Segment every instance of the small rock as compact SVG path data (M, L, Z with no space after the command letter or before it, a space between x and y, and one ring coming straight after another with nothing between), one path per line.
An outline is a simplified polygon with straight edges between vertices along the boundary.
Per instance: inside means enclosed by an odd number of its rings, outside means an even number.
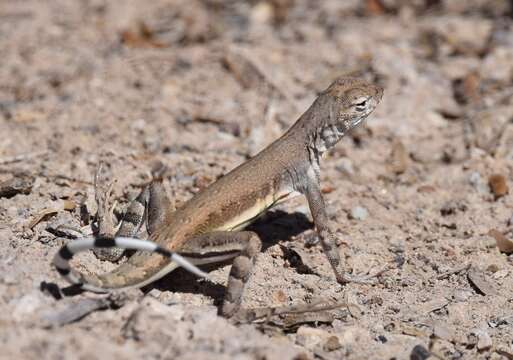
M423 345L416 345L412 350L410 354L410 360L424 360L429 358L431 354L430 353Z
M301 326L297 331L296 338L296 342L301 345L309 349L311 349L318 345L322 343L326 344L331 337L335 336L326 331L321 329L313 328L306 326Z
M343 332L339 339L341 344L343 348L349 350L355 346L354 344L361 343L371 343L373 338L368 330L355 326L347 326L342 330Z
M487 270L488 272L495 273L499 271L499 266L496 264L491 264L487 267L486 271Z
M19 175L5 181L0 182L0 198L4 197L6 198L10 198L18 194L29 194L31 191L35 180L33 177L26 175Z
M480 351L486 350L492 347L493 343L491 338L487 331L485 330L478 330L474 332L477 337L477 349Z
M445 325L445 324L440 323L436 323L433 328L433 335L440 339L446 340L451 342L453 338L452 333Z
M346 157L341 157L343 158L340 158L335 168L342 173L350 177L354 176L355 172L354 166L352 160Z
M452 296L455 301L458 302L465 302L471 297L474 295L473 292L470 291L465 289L456 289L453 294Z
M496 200L497 199L505 195L509 192L509 188L507 184L506 179L502 174L494 174L489 177L488 182L490 189L494 195Z
M467 335L467 341L466 339L467 345L470 345L470 347L473 347L477 345L478 339L477 334L475 332L471 332L471 333Z
M479 172L475 171L473 171L469 176L469 181L471 185L477 188L482 182L482 178Z
M273 17L273 9L271 5L267 2L265 2L261 1L255 5L251 11L251 12L250 16L253 23L264 24L270 22Z
M380 342L381 343L387 343L388 341L388 339L383 335L379 335L376 337L376 341Z
M479 172L475 171L470 174L469 179L470 184L476 189L479 194L489 194L489 189L488 184L484 181Z
M397 138L392 145L392 149L391 154L388 161L389 161L390 170L397 175L404 173L407 169L410 161L409 154L406 148L402 142Z
M132 130L143 133L144 131L147 127L147 123L145 119L141 118L138 119L130 123L130 126Z
M356 206L352 208L350 214L350 218L353 219L362 221L366 219L368 217L368 213L367 209L361 206Z
M513 107L508 105L502 106L498 105L477 112L472 116L470 118L468 123L470 131L466 135L467 146L474 147L483 150L488 153L497 155L498 145L502 143L503 136L508 133L507 129L507 125L513 115ZM507 155L508 151L505 149L501 149L507 152L501 156Z
M58 237L75 238L82 236L80 229L80 222L67 211L62 212L58 212L56 216L49 221L46 227L46 231L47 231Z
M336 188L330 185L326 185L321 188L321 192L324 194L328 194L334 191L335 189Z
M417 188L417 190L418 193L432 193L436 191L436 188L434 186L428 185L423 185Z
M330 352L341 348L342 346L337 336L332 336L327 339L328 340L324 343L323 348L324 350Z
M513 253L513 239L508 238L508 237L501 232L495 229L491 229L488 233L488 235L494 238L496 242L497 248L502 252L507 254L512 253Z
M485 275L482 271L472 266L467 273L467 278L477 291L483 295L496 295L497 291L492 283Z

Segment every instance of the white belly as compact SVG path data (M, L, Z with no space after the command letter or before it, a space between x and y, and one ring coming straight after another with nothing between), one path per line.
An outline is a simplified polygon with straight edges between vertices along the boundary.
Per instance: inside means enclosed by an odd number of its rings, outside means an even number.
M255 220L267 210L277 204L292 198L300 194L300 193L288 187L279 192L270 194L264 198L258 199L252 207L247 209L228 221L217 229L217 231L239 231L247 226Z

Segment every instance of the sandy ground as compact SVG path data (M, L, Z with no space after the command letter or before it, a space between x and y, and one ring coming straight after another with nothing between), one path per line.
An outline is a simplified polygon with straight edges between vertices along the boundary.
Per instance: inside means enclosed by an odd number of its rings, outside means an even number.
M0 1L0 358L91 359L203 359L427 359L513 359L513 254L513 147L513 5L511 1L329 1L287 0L253 1L67 1ZM305 245L315 237L307 206L301 197L281 206L254 225L265 243L244 296L244 308L340 302L337 309L293 316L277 316L260 323L235 325L217 316L230 264L210 268L213 282L199 280L184 271L177 271L148 289L109 296L58 291L66 285L49 264L60 245L90 231L96 207L92 179L99 161L106 162L105 176L117 180L114 189L118 216L149 180L151 167L159 161L167 166L166 187L177 205L270 143L298 118L319 92L341 73L362 76L385 87L385 97L365 126L342 141L321 163L323 191L348 269L355 273L372 273L389 266L376 285L337 285L320 247ZM75 265L83 271L105 271L116 266L84 253Z

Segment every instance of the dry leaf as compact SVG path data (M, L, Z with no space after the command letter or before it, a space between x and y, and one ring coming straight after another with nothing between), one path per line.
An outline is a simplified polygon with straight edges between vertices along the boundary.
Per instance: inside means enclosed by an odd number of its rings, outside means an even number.
M472 285L483 295L496 295L497 292L491 282L486 278L485 274L476 268L473 267L468 271L467 276Z
M430 334L425 330L420 329L412 325L404 323L400 323L398 327L401 331L403 334L412 336L417 337L428 337Z
M28 223L28 228L32 229L36 225L61 211L65 210L70 211L75 209L76 205L73 201L69 200L62 200L58 202L52 207L49 207L36 214L32 220Z
M417 190L418 193L432 193L436 191L436 188L434 186L428 185L423 185L417 188Z
M488 233L488 235L492 236L496 241L497 246L500 251L508 254L513 253L513 240L508 238L501 232L495 229L491 229Z

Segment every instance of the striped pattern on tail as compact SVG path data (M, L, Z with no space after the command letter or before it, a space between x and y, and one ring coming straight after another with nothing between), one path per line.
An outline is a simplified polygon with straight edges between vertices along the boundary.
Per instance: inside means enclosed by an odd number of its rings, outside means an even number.
M66 279L70 284L79 286L85 290L97 292L108 292L109 290L96 287L88 284L83 275L71 269L70 262L75 254L91 249L106 248L112 248L116 247L126 249L144 251L157 253L169 259L190 272L200 277L208 278L208 274L202 271L180 255L159 246L155 243L148 240L144 240L128 237L117 237L113 238L103 237L85 237L70 242L62 247L57 253L53 259L53 263L58 273Z

